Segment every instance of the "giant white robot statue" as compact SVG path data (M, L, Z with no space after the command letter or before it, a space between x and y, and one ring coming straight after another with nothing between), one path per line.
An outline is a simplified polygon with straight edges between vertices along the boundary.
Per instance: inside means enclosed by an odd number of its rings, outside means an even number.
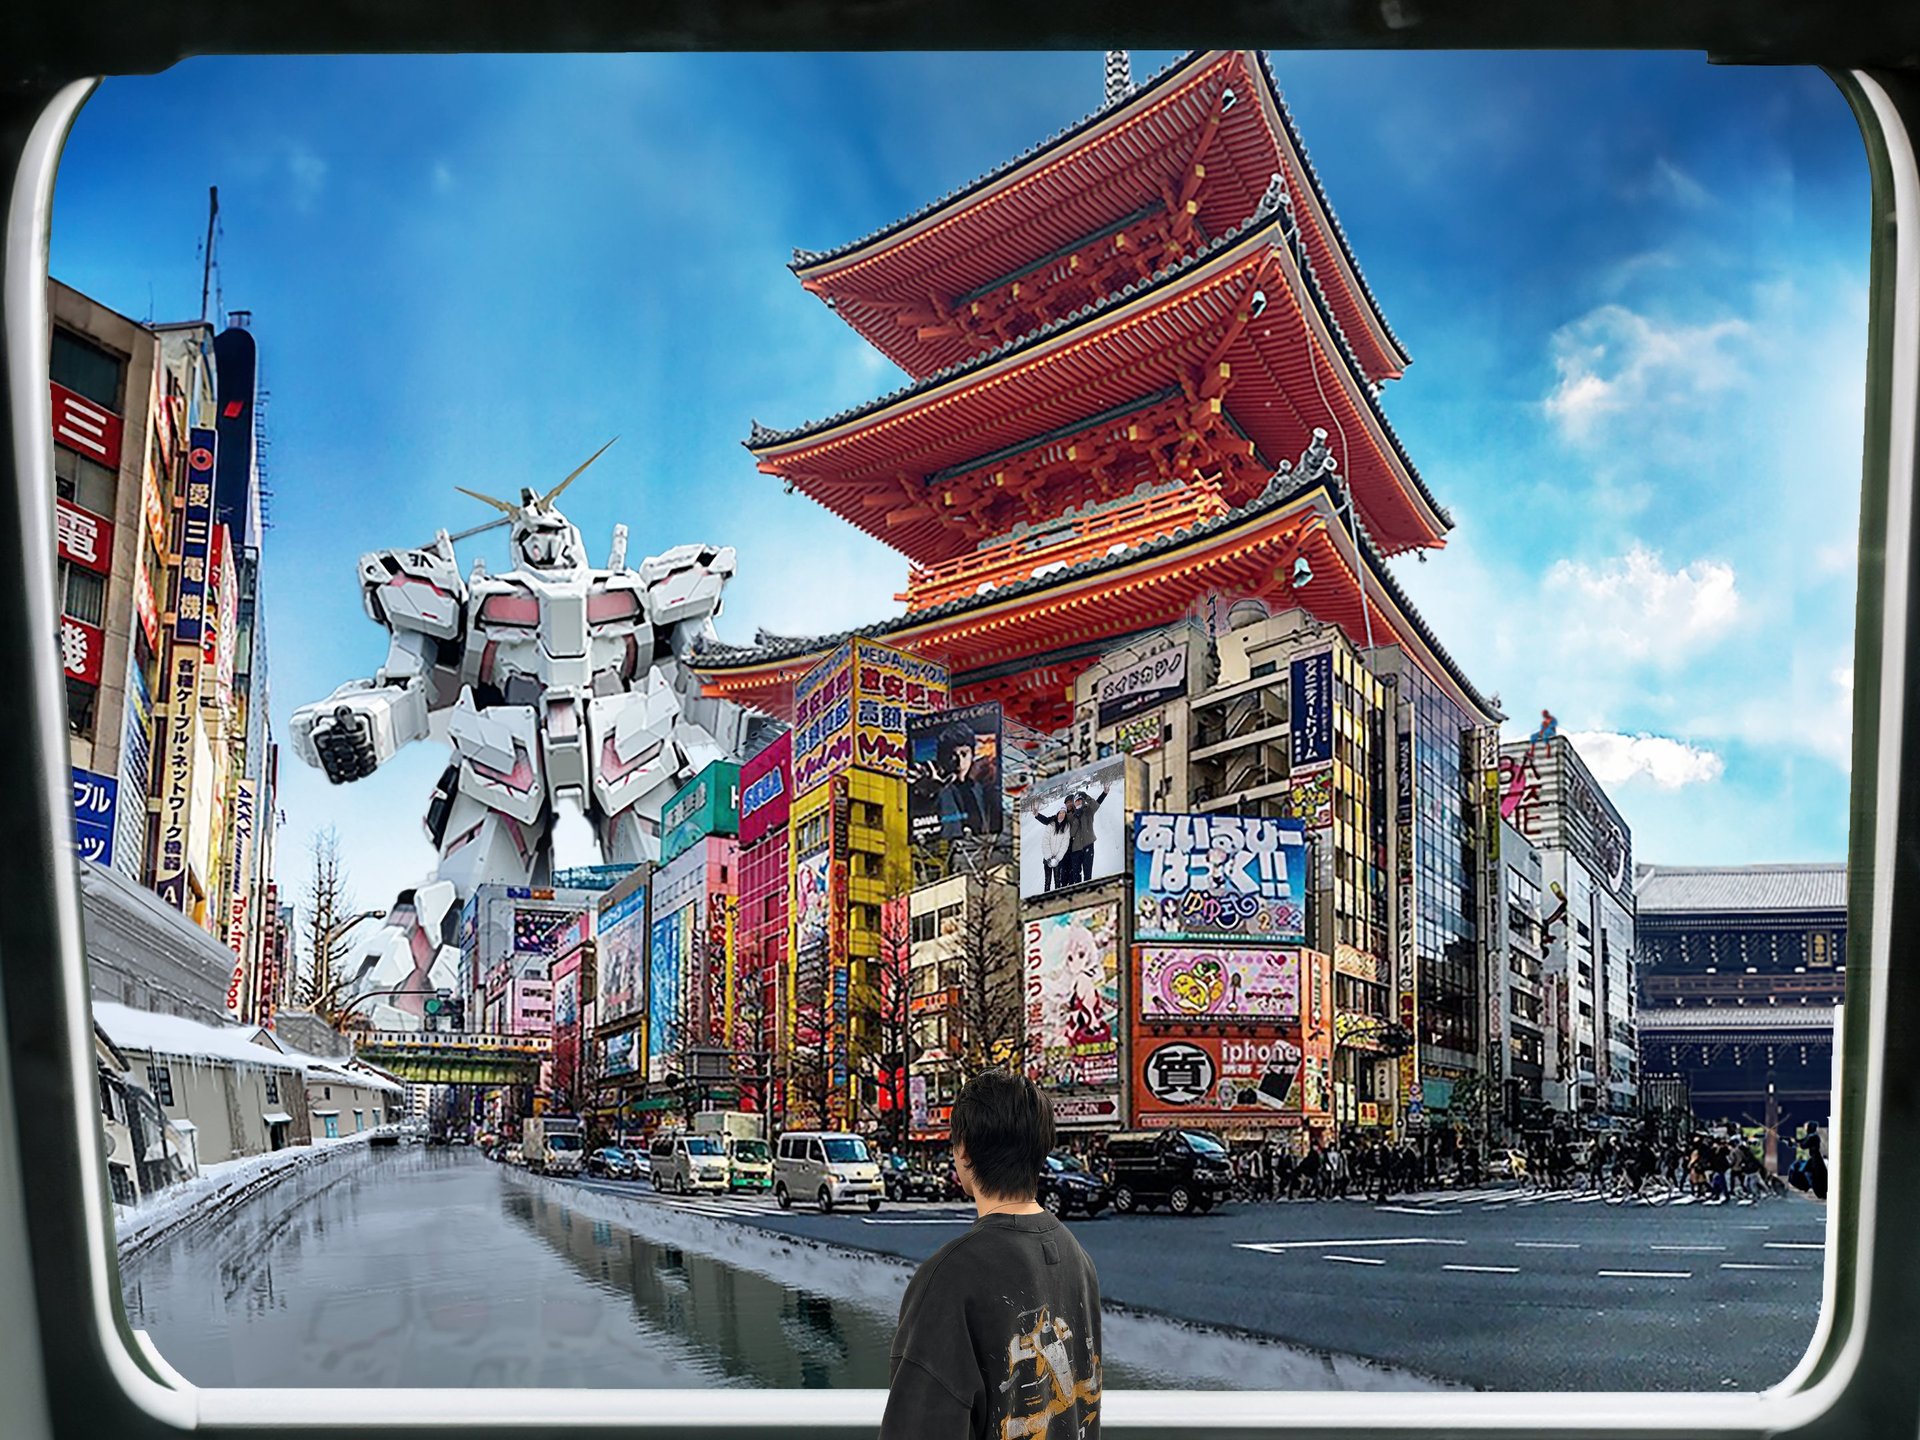
M452 983L458 921L466 901L482 883L550 884L555 826L576 816L590 823L602 858L609 864L657 859L660 808L676 789L711 761L741 754L750 717L736 705L703 696L687 662L698 639L709 635L735 560L733 549L682 545L628 568L625 526L616 526L608 566L591 568L578 530L553 506L561 493L606 447L543 496L526 489L517 505L457 487L507 514L515 567L491 576L478 560L464 583L445 529L431 548L373 551L358 562L364 608L392 636L387 661L374 678L349 682L323 701L297 709L291 720L294 752L337 784L360 780L410 742L430 737L450 744L453 755L429 802L424 828L441 855L433 880L400 896L353 978L376 979L413 997L403 1008L419 1014L423 993Z

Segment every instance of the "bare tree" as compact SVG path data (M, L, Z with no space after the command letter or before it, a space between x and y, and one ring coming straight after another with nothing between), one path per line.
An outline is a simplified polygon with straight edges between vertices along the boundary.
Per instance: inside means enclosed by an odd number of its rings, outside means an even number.
M312 864L305 892L308 965L301 993L302 1005L336 1028L343 1011L340 993L348 979L340 974L340 962L347 948L344 923L355 911L337 831L330 827L314 835L309 846Z
M954 869L965 876L965 898L952 957L959 983L960 1053L968 1075L997 1064L1019 1064L1023 1031L1022 990L1016 874L1003 846L987 846L965 851L955 846Z
M851 1007L864 1018L867 1041L858 1068L875 1076L876 1103L862 1107L863 1127L878 1132L895 1148L905 1141L909 1067L918 1057L911 1016L911 928L909 899L900 894L881 905L880 952L865 967L863 983L854 990Z

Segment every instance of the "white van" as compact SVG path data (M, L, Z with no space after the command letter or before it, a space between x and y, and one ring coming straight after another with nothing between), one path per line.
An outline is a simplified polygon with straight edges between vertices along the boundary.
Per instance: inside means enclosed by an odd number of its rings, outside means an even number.
M654 1190L686 1194L701 1191L727 1192L730 1187L730 1167L723 1143L717 1136L670 1134L656 1138L650 1149L650 1178Z
M823 1214L836 1204L864 1199L870 1212L879 1210L885 1190L879 1165L860 1136L839 1132L790 1132L780 1137L774 1170L775 1198L782 1209L789 1208L795 1198L814 1201Z

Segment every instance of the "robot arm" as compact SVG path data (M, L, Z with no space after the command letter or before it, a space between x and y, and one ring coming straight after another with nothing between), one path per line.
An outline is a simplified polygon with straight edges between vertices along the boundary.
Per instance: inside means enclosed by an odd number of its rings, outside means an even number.
M683 660L691 656L697 639L712 635L711 619L720 613L723 588L735 571L735 551L730 547L677 546L659 556L648 558L639 565L650 621L668 641L667 652Z
M465 587L458 574L450 542L443 531L432 550L374 552L360 561L363 603L369 615L392 632L388 660L373 679L348 682L322 701L298 708L291 719L293 750L303 761L323 770L336 785L365 777L404 746L427 735L433 693L433 671L442 661L442 646L458 643L464 631Z

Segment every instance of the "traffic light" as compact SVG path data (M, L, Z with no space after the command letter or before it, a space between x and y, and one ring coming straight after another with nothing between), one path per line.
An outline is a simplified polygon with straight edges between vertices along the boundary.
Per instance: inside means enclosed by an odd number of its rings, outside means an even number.
M436 1017L446 1013L450 1007L449 999L443 993L426 998L424 1009L426 1015Z

